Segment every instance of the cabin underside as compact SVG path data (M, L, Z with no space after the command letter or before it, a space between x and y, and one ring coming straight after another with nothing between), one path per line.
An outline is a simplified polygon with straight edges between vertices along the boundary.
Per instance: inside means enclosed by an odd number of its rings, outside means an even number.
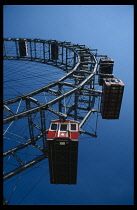
M48 152L49 167L50 173L50 183L53 184L76 184L77 176L77 170L78 152L78 139L77 141L73 141L69 139L68 140L64 139L55 139L53 140L47 140Z

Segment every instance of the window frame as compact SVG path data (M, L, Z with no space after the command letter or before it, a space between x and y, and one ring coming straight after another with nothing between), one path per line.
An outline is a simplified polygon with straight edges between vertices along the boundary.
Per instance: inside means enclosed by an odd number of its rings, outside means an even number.
M53 131L57 131L58 129L58 123L56 123L52 122L50 125L50 130ZM57 125L57 129L55 130L51 129L52 125L52 124L56 124Z
M76 123L70 123L70 127L69 125L70 129L68 129L72 132L78 132L78 124ZM75 124L76 126L76 130L71 130L71 124Z
M60 123L59 130L61 132L68 132L69 128L68 123ZM61 130L61 125L67 125L67 130Z

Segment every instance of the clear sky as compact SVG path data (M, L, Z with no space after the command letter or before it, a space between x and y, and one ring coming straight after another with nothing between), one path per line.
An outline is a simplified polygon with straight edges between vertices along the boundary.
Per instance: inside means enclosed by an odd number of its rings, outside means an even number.
M24 204L45 205L47 204L52 205L60 204L97 205L105 204L116 205L133 205L134 201L134 185L133 160L134 156L133 139L133 80L134 75L133 70L133 52L134 48L133 37L133 30L134 5L50 5L5 5L3 9L3 31L4 37L21 38L19 37L28 38L55 39L59 41L69 41L76 44L84 44L89 47L94 49L98 49L98 53L107 55L115 60L114 69L113 74L125 83L125 87L119 120L103 120L99 117L98 128L98 139L91 138L80 140L79 145L78 174L78 184L73 186L65 185L50 185L48 168L46 169L33 170L25 176L18 180L17 188L12 197L10 204L17 204L26 205ZM15 182L10 190L14 189Z

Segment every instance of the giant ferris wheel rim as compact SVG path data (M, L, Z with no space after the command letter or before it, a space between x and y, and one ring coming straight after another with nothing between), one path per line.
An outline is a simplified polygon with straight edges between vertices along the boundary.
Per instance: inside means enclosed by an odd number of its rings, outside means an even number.
M46 85L32 91L4 101L3 106L6 116L3 120L4 124L8 124L21 119L27 124L27 131L29 138L27 136L27 143L26 141L4 152L4 157L8 156L12 154L17 161L19 160L18 156L14 154L15 152L30 146L33 145L34 149L38 150L44 154L33 160L31 160L27 163L22 165L16 169L6 173L4 176L4 180L6 180L37 163L43 159L47 158L46 154L47 150L46 146L46 134L48 121L44 114L47 112L54 115L52 119L56 119L56 115L60 119L73 119L79 122L80 132L95 138L97 137L96 130L97 132L98 113L100 113L99 107L98 105L103 91L97 90L98 82L95 85L95 80L98 76L97 68L99 63L97 57L106 57L106 55L97 55L97 49L91 49L83 45L77 44L73 44L70 42L60 42L56 40L28 39L26 38L4 38L4 60L13 60L26 61L47 64L64 70L66 74L60 78ZM89 119L90 115L93 120L92 115L94 115L95 122L93 130L90 124L90 129L86 131L82 129L84 124ZM38 94L46 91L48 97L48 90L53 95L43 102L42 100L36 99ZM28 52L25 56L20 56L26 54L20 52L20 48L19 41L27 42ZM52 55L52 45L55 44L58 48L54 47L59 56ZM42 140L42 148L37 144L35 144ZM13 108L14 103L18 106L17 111ZM6 126L4 125L6 130L4 133L9 129L10 124ZM23 103L24 107L19 110L20 103ZM38 122L35 118L35 114L38 114L39 120ZM9 49L7 43L11 43ZM26 42L21 44L25 46Z
M45 108L49 105L51 105L77 91L81 89L96 73L98 65L98 62L95 55L90 51L93 51L84 45L74 44L70 42L61 42L54 40L45 40L35 39L15 38L4 38L4 41L13 41L16 46L16 56L6 56L6 52L3 59L14 60L19 60L23 61L24 60L43 63L44 60L46 61L45 64L49 64L55 66L56 63L56 67L60 68L60 62L58 66L57 60L56 62L50 59L50 55L48 60L36 58L36 43L42 43L46 43L50 45L55 44L62 47L70 50L74 52L74 53L77 57L77 61L74 66L72 66L71 70L68 70L68 73L64 76L60 78L60 79L49 84L43 87L37 89L33 91L26 94L23 94L17 97L9 99L3 102L4 106L8 105L9 104L17 102L21 100L25 100L27 97L31 97L40 92L47 89L52 87L63 81L75 72L76 72L78 67L81 65L88 64L92 65L94 62L94 67L92 73L90 70L89 73L90 73L88 77L81 81L81 83L73 88L72 90L67 92L61 96L57 97L53 100L42 105L32 110L27 111L24 113L18 114L9 117L3 120L4 124L20 118L26 116L26 115L34 113L40 110L40 108ZM32 51L30 51L29 56L31 53L31 56L26 57L28 56L23 57L19 56L19 53L17 47L17 43L20 39L25 41L26 42L30 43L31 48L33 48L31 47L33 41L35 44L34 48L35 52L35 57L32 57ZM85 56L88 56L92 62L90 61L82 61L81 58L81 52L85 52ZM62 117L66 118L68 116L62 115ZM67 55L66 57L66 64L67 62Z
M3 41L12 41L16 42L20 40L23 40L28 42L45 43L51 44L55 43L59 46L63 47L68 48L77 54L78 58L78 61L75 66L72 70L72 71L67 74L63 77L59 79L60 80L54 82L54 84L64 80L66 78L71 74L73 73L80 63L80 57L79 50L83 50L88 51L93 58L96 64L98 64L98 62L95 55L92 53L90 52L93 50L98 50L96 49L91 49L85 46L86 45L73 44L70 42L62 42L55 40L47 40L39 39L21 38L3 38ZM4 60L14 60L27 61L43 63L49 65L54 66L55 66L55 62L51 62L51 60L47 60L46 62L42 62L44 61L44 59L40 59L36 58L31 59L30 57L20 57L16 55L17 56L5 56L5 55L3 56ZM30 92L24 95L19 96L15 98L4 101L3 102L4 105L10 104L13 100L13 102L21 100L21 98L29 96L31 96L44 88L47 88L53 85L51 84L47 85L49 86L42 87L32 92ZM56 67L62 69L62 67L57 65L56 66Z

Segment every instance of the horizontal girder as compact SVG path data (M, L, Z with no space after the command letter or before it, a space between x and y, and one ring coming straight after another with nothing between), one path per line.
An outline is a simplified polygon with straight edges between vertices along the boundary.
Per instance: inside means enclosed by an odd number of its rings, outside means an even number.
M46 157L47 159L47 155L45 154L43 154L41 155L25 164L24 164L21 166L5 174L4 173L3 180L4 181L5 181L10 178L14 176L27 169L31 167L41 161L45 159Z

